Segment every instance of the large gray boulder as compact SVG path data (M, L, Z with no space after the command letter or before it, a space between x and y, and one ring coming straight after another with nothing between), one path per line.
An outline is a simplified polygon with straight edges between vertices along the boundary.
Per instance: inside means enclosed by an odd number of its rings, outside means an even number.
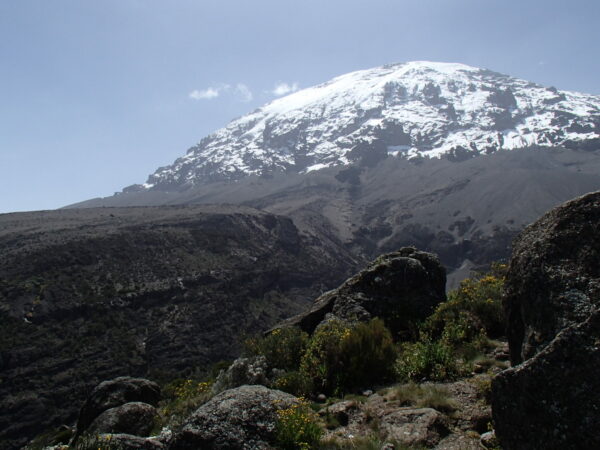
M181 431L174 436L168 447L172 450L222 449L268 449L273 441L277 417L277 410L286 409L297 402L296 398L281 391L269 389L263 386L250 386L246 385L223 392L198 408L192 415Z
M492 408L496 434L504 450L536 450L600 449L600 376L600 311L595 311L584 323L572 326L560 332L554 340L534 357L517 366L502 372L493 380L492 399Z
M600 192L594 192L566 203L552 210L522 232L513 245L513 251L506 279L506 294L504 302L508 321L507 331L512 364L517 364L533 356L547 345L563 329L586 320L594 308L600 306Z
M119 377L112 380L105 381L99 384L92 392L82 407L79 416L77 423L77 431L76 438L84 432L96 418L106 410L132 402L142 402L157 407L161 396L160 388L157 384L146 379L127 377Z
M406 247L397 251L380 256L365 269L346 281L339 287L320 296L308 311L283 322L277 327L296 326L309 333L313 332L318 325L332 318L337 318L348 322L367 321L374 317L381 317L394 334L402 333L408 330L411 323L421 321L431 314L437 305L446 300L445 290L446 278L446 271L435 255L417 250L411 247Z
M566 203L551 211L525 230L516 241L507 276L504 304L507 314L510 357L514 367L501 373L492 381L492 409L497 437L503 449L575 449L600 448L600 394L600 319L600 199L600 192L595 192Z
M146 403L140 402L131 402L107 410L103 412L91 423L86 432L94 435L104 433L121 433L143 437L149 436L154 426L158 414L156 408Z

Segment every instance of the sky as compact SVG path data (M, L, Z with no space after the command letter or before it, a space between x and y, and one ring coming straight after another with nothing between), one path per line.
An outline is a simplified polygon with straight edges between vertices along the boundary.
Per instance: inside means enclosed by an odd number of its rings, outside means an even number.
M133 183L142 183L160 166L169 165L206 135L279 96L326 81L344 73L397 62L420 60L455 62L486 68L561 89L600 94L600 1L594 0L301 0L0 0L0 213L58 208L78 201L110 195Z

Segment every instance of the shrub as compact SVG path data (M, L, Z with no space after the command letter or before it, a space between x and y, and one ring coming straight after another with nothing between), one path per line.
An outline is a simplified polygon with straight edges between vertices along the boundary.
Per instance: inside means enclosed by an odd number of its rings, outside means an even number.
M366 387L374 384L392 379L394 375L394 365L397 355L397 351L392 339L391 334L381 319L374 319L367 323L360 323L352 327L338 320L333 320L318 328L310 340L305 353L302 358L300 370L306 377L312 380L314 388L324 393L340 396L347 391L360 387Z
M448 344L441 340L433 340L426 336L425 338L413 343L404 343L401 347L400 356L396 362L396 371L400 380L407 381L420 381L424 379L435 381L440 381L454 379L466 372L466 368L458 360L453 348Z
M299 371L293 371L289 372L285 372L276 378L272 387L278 389L296 396L300 396L302 397L310 395L313 391L313 384L311 379L305 374Z
M302 356L305 351L309 339L308 334L295 327L277 329L266 336L262 336L249 339L245 341L245 353L249 356L261 355L265 357L270 368L276 368L291 371L298 370Z
M376 318L367 323L361 323L352 329L350 333L341 341L340 356L343 368L348 375L345 381L345 388L368 387L378 383L390 380L394 377L394 364L397 357L397 349L394 343L390 332L385 326L382 320Z
M277 410L277 418L275 432L276 443L277 447L286 450L309 449L316 448L324 431L318 424L314 413L307 404L302 400L286 409Z
M504 274L507 266L500 264L493 264L490 272L467 279L462 281L458 289L451 291L448 295L448 300L437 307L435 311L426 321L425 328L433 337L439 338L444 333L444 329L450 326L461 328L464 333L463 342L473 340L480 330L484 330L485 334L490 337L499 337L505 332L505 319L501 301L504 284Z
M342 341L350 335L351 331L349 326L340 320L332 320L317 329L311 338L301 360L300 369L301 373L313 381L314 388L324 393L339 395L342 389L343 384L343 379L348 375L344 373L340 358L341 352Z

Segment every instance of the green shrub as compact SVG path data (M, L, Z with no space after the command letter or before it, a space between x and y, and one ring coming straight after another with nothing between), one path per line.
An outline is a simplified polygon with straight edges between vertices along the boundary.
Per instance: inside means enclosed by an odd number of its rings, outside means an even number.
M342 321L336 320L332 320L317 329L312 336L304 353L301 360L300 368L300 372L312 380L314 388L320 392L338 395L341 391L344 384L344 379L349 375L344 372L340 357L341 353L342 341L350 335L351 331L350 327Z
M314 388L323 393L341 396L345 392L361 387L367 387L382 382L390 380L394 377L394 365L397 355L396 347L392 339L391 334L381 319L374 319L367 323L360 323L352 327L338 320L333 320L318 328L311 338L301 361L300 370L306 377L312 380Z
M488 337L499 337L505 332L505 319L501 301L504 284L505 265L493 264L490 272L467 279L462 281L458 289L451 291L448 295L448 300L437 307L435 311L427 320L425 324L426 331L435 338L439 338L447 327L455 327L463 332L462 341L466 342L471 341L482 329Z
M449 380L454 379L466 372L466 368L458 360L453 347L441 340L433 340L426 336L425 338L413 343L404 343L401 347L400 356L396 362L396 371L400 380L405 381L420 381L424 379L428 380L437 381Z
M270 368L276 368L291 371L298 370L302 356L305 351L309 339L308 334L296 327L279 328L265 336L255 337L245 341L245 352L248 356L261 355L265 357Z
M348 375L344 384L344 388L349 389L360 387L369 387L375 384L391 380L394 376L394 364L397 357L397 349L394 343L390 332L385 326L381 319L376 318L367 323L361 323L352 329L349 335L341 341L340 357L343 368Z
M277 410L277 418L275 431L276 443L276 447L286 450L311 449L317 448L319 442L323 433L323 429L318 424L314 413L305 401L298 403L286 409Z
M293 395L302 397L309 396L313 391L313 384L311 379L305 374L299 371L292 371L290 372L286 372L276 378L273 383L273 387L282 391L289 393Z

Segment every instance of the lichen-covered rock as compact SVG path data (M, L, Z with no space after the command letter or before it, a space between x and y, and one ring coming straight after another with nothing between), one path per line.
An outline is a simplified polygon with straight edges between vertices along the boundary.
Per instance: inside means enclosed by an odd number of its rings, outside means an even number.
M445 436L449 434L448 421L446 417L441 413L431 408L399 408L380 418L380 431L386 440L395 440L405 445L412 446L424 446L431 447L435 445Z
M530 358L547 345L563 329L586 320L594 308L600 306L600 191L574 199L552 210L522 232L515 242L506 281L506 294L504 302L508 321L508 336L511 360L514 365Z
M515 366L499 374L492 382L492 407L496 435L503 449L577 449L600 448L600 394L600 319L600 191L570 201L552 210L524 231L516 241L507 277L504 303L507 314L510 359Z
M268 368L266 358L261 355L256 357L246 358L242 357L235 360L226 371L222 371L217 378L212 389L214 393L218 393L228 389L232 389L244 385L268 385L268 377L267 379Z
M142 402L153 406L157 406L160 399L160 387L155 383L146 379L127 377L119 377L112 380L105 381L99 384L92 392L81 409L77 424L77 436L81 435L100 414L109 409L132 402Z
M366 321L374 317L381 317L394 334L406 332L410 324L427 318L438 304L446 300L445 290L446 276L445 270L435 255L417 250L411 247L406 247L397 251L380 256L365 269L349 279L336 289L328 292L316 299L310 310L281 323L278 327L296 326L311 334L318 325L334 317L349 322Z
M584 323L572 326L560 332L552 342L534 357L517 366L501 372L493 381L492 398L492 408L496 434L503 449L510 450L561 449L600 449L600 376L600 311L596 311Z
M281 391L269 389L263 386L242 386L235 389L224 391L197 409L192 415L181 431L174 436L168 447L172 450L218 449L268 449L274 438L274 434L277 417L277 410L288 408L298 400L294 397Z
M157 414L156 408L146 403L140 402L131 402L107 410L103 412L91 423L86 432L90 434L113 433L121 433L144 437L149 435L153 428Z

